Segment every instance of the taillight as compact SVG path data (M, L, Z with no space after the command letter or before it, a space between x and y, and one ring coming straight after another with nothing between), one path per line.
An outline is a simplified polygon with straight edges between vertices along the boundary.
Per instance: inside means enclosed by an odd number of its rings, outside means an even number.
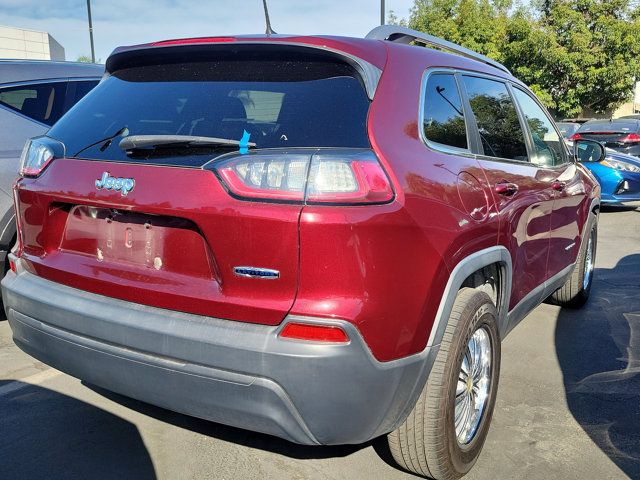
M635 143L640 142L640 135L636 133L630 133L624 137L619 140L620 142L625 143Z
M243 198L282 201L303 201L309 161L309 155L289 154L251 154L236 156L215 166L215 170L233 195Z
M309 153L286 153L251 153L244 155L236 155L216 163L212 166L232 195L245 199L273 201L316 203L327 204L365 204L386 203L393 199L393 191L387 176L374 153L369 150L329 150Z
M310 203L347 203L351 204L366 203L384 203L390 201L393 197L393 192L388 178L375 155L371 151L366 153L349 155L317 154L313 156L308 181L306 201Z
M38 137L28 140L23 150L21 157L21 164L19 174L24 177L38 177L42 172L53 159L65 156L65 148L63 143L45 136L43 137Z
M578 133L574 133L570 138L571 141L575 141L581 139L583 139L582 138L581 134Z
M329 343L349 343L349 338L345 331L338 326L301 323L290 322L285 325L279 335L282 338L307 341Z

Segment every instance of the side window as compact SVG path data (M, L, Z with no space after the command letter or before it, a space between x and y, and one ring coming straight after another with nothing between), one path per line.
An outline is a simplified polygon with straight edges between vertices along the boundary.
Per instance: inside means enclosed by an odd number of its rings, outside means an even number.
M7 107L37 121L48 125L52 125L61 117L64 112L64 107L66 92L66 82L54 82L52 83L42 83L23 86L9 87L0 89L0 105Z
M526 118L533 140L534 150L531 162L537 165L544 166L552 166L561 164L566 162L565 150L562 141L550 120L543 110L530 95L521 90L516 88L514 92L516 99L520 106Z
M472 110L475 116L482 145L485 155L500 158L523 161L528 160L525 138L514 103L505 84L501 82L472 76L462 76Z
M81 81L69 81L69 92L73 90L73 97L68 104L67 108L70 108L81 99L98 84L98 80L85 80Z
M465 123L462 106L462 102L454 75L446 73L434 73L428 77L424 94L423 129L424 135L427 140L443 145L464 149L468 148Z

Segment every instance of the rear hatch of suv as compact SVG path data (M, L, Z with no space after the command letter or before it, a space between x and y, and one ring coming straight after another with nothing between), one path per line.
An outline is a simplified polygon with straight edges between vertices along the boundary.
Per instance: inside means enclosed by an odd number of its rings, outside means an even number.
M41 142L50 145L56 156L40 171L28 171L15 190L21 240L19 251L25 268L40 276L76 288L128 301L221 318L274 325L283 320L296 297L299 253L298 220L306 198L308 202L307 174L322 176L315 159L363 157L365 168L370 154L366 124L369 102L365 83L351 64L338 55L315 48L265 45L214 45L164 48L116 55L107 63L108 73L99 86L57 123ZM342 179L340 165L328 163L334 179Z
M590 122L583 125L574 135L573 139L582 138L598 141L613 149L621 149L640 145L640 122L635 120L614 120L612 121L606 121Z

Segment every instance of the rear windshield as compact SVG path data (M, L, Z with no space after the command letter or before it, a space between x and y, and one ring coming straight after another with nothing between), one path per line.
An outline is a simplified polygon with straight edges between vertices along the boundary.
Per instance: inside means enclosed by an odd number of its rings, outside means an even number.
M610 132L627 133L634 133L640 131L640 122L634 121L607 121L603 122L584 123L577 132L584 133L606 133Z
M574 123L562 122L558 122L560 123L557 123L558 128L564 137L568 138L572 136L580 127L580 124Z
M334 147L369 148L365 121L370 103L360 79L350 65L323 58L245 58L237 57L227 59L138 66L117 70L104 80L52 128L48 135L64 142L67 157L191 166L200 166L218 154L209 147L191 147L125 152L118 145L123 135L175 135L212 137L240 141L246 131L257 148ZM103 141L119 132L123 132L112 142Z

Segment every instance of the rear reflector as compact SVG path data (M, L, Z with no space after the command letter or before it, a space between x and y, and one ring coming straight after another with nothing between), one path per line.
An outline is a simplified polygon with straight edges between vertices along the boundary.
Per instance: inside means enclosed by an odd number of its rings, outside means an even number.
M19 196L18 192L19 188L18 181L14 182L13 191L14 211L17 212L15 217L16 221L16 246L13 253L18 257L20 257L22 253L23 249L23 231L22 216L20 213Z
M320 325L301 323L288 323L279 334L280 338L285 338L315 342L338 343L349 343L349 337L342 328L336 326Z
M385 203L393 200L393 191L387 176L374 153L369 150L344 149L317 153L253 153L235 156L217 163L213 167L231 194L240 198L271 201L298 202L331 204L366 204Z

